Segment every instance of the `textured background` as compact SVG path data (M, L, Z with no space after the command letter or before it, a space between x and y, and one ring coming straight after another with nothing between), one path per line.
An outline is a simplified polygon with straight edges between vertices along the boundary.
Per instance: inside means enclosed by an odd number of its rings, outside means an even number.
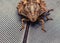
M20 32L19 30L21 27L21 22L19 16L17 14L17 8L16 10L17 3L21 0L0 0L0 43L21 43L23 38L24 30ZM60 43L60 19L59 21L60 17L60 0L46 0L47 6L48 10L49 9L53 8L54 9L53 13L52 11L50 17L51 17L55 20L51 21L49 21L45 23L45 29L48 31L45 33L41 31L41 26L37 25L35 27L31 27L30 25L30 29L28 37L28 41L26 42L31 43Z

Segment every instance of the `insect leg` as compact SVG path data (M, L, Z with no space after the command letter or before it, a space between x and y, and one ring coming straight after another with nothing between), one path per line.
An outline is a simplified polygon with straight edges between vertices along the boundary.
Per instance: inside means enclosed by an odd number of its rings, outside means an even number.
M20 32L23 28L24 30L24 21L28 21L28 19L22 18L22 29L21 27Z
M21 21L22 21L22 26L20 30L20 32L23 28L24 30L24 19L25 21L24 17Z
M44 20L43 19L40 20L41 22L42 29L41 27L42 31L46 32L46 30L44 28Z
M53 20L53 19L48 17L47 15L46 17L48 22L48 20Z

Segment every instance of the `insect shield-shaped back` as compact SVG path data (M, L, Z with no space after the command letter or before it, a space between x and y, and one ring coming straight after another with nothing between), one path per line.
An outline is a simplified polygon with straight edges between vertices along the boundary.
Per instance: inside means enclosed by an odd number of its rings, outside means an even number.
M37 0L33 1L34 0L26 1L26 0L18 4L18 13L28 18L31 22L35 22L37 20L40 15L40 9L41 11L40 5L35 1Z
M40 0L24 0L20 2L17 7L18 13L23 16L27 18L23 18L22 21L22 30L24 28L23 23L24 25L24 21L28 21L26 22L31 21L33 23L34 21L34 24L36 20L37 21L41 22L43 32L44 30L45 32L44 26L44 22L45 20L44 19L46 18L46 21L51 20L53 19L51 18L49 18L50 13L48 13L52 10L47 10L46 7L46 3L44 1Z
M31 2L28 6L30 6L28 8L29 12L28 17L29 18L31 22L35 22L38 18L40 14L39 15L40 11L40 6L36 3Z

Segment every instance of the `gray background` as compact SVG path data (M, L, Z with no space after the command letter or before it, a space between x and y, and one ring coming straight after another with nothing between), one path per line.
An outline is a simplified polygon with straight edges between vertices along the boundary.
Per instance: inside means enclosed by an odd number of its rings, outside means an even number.
M21 22L19 16L17 14L17 8L16 10L17 3L21 0L0 0L0 43L21 43L23 38L24 32L24 30L20 32L19 30L21 29ZM27 43L60 43L60 19L59 21L60 17L60 0L46 0L47 6L48 10L49 9L53 8L54 9L53 13L52 11L50 17L51 17L55 20L51 21L49 21L45 23L45 29L48 31L45 33L41 30L41 26L37 25L35 27L31 27L30 25L30 31L29 32L28 39Z

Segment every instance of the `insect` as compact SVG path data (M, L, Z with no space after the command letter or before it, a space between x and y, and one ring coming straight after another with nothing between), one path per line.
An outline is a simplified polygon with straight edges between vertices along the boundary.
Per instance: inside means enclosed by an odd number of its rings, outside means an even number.
M48 22L48 20L54 20L51 18L49 18L49 14L50 16L49 12L52 11L53 11L53 9L47 10L45 1L41 0L21 0L23 1L19 2L17 8L19 15L21 15L27 18L23 18L21 19L22 23L22 29L24 29L24 21L27 21L25 22L30 21L33 23L37 21L39 21L41 24L42 28L41 28L45 33L46 31L44 28L44 22L45 24L44 20L44 16Z

